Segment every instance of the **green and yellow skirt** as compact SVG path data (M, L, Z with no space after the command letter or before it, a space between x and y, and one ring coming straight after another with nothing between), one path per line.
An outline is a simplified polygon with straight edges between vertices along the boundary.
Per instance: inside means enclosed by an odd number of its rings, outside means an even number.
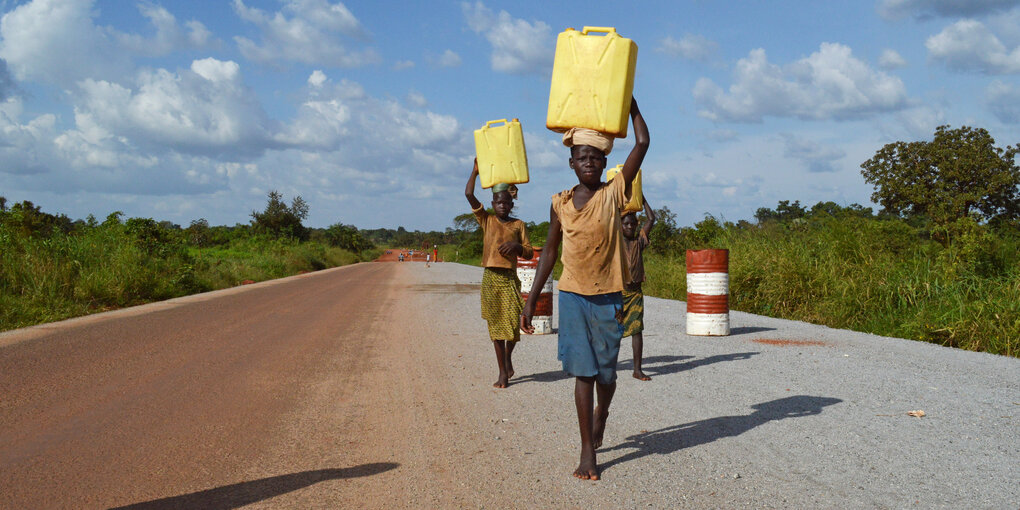
M520 340L519 319L523 309L523 302L521 296L521 284L515 269L485 267L483 273L481 288L481 315L488 323L488 327L491 340L499 340L516 341Z

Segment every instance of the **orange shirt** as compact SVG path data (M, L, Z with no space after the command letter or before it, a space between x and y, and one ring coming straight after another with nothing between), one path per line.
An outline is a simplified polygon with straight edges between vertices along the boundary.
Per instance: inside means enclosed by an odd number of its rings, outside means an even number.
M517 257L507 258L500 254L498 249L501 244L507 241L516 241L523 246L522 258L529 259L533 256L533 248L530 244L524 222L518 219L512 219L505 223L496 216L487 212L483 206L472 210L483 231L482 267L490 267L516 269Z
M625 282L631 278L623 250L621 212L627 201L624 178L605 183L591 198L580 211L573 204L573 189L565 190L552 197L552 207L559 219L562 231L561 260L563 264L563 271L559 283L559 290L585 295L595 295L623 291Z

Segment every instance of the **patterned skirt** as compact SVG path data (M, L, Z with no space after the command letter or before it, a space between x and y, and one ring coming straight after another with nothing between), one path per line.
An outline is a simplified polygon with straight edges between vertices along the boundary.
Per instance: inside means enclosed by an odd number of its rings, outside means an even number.
M485 267L483 273L481 288L481 315L488 323L489 334L492 340L501 340L516 341L520 340L519 319L523 309L523 302L521 296L521 284L515 269L499 268L491 268Z
M623 307L623 314L624 318L622 323L624 327L623 337L628 337L643 331L643 294L640 290L635 292L624 290L622 293Z

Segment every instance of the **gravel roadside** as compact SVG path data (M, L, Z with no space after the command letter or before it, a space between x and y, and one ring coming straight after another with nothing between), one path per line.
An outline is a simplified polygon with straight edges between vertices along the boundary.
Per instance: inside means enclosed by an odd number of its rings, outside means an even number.
M507 390L491 389L497 371L477 300L481 269L447 262L428 269L416 265L400 268L419 281L412 298L423 325L435 335L414 347L437 379L446 382L448 406L459 411L456 423L435 431L435 455L448 457L447 475L453 482L437 493L425 484L416 492L427 501L444 506L591 508L647 507L734 508L845 507L864 508L1016 508L1020 502L1020 426L1020 360L737 312L731 314L732 335L725 337L686 336L684 302L646 297L645 370L654 379L646 383L631 378L630 339L624 339L620 357L620 376L603 447L597 452L603 479L597 482L579 481L569 475L577 463L578 437L572 399L573 380L559 370L555 335L525 337L515 354L516 376ZM924 410L924 418L908 416L913 410Z

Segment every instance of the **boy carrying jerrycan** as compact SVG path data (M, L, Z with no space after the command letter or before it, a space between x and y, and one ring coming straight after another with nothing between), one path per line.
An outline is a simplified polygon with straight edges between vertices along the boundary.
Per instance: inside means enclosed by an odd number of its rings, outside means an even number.
M624 251L621 214L632 194L632 184L649 147L649 131L632 95L637 46L616 34L615 29L584 28L583 34L569 28L558 39L546 126L555 131L565 131L562 142L570 148L569 166L577 176L578 184L552 197L549 231L532 287L521 318L521 329L530 334L537 299L562 250L563 271L559 283L559 313L558 356L564 371L575 378L574 397L581 440L580 459L573 475L582 480L600 479L595 452L602 444L610 406L616 387L616 365L623 332L622 292L630 279ZM608 183L601 181L615 137L626 137L626 120L629 113L636 142L617 177ZM602 37L586 35L593 30L608 33Z

